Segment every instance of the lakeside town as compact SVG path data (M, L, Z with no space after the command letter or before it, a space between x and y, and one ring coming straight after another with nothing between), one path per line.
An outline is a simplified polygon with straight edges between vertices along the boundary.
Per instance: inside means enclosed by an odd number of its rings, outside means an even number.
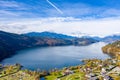
M118 56L117 57L112 59L112 58L104 60L95 59L87 60L83 60L85 64L84 65L74 66L67 68L62 69L64 70L57 70L53 72L49 75L45 77L46 79L47 80L120 80L120 55Z
M102 51L105 53L107 53L110 57L111 55L111 58L103 60L97 59L89 59L83 60L84 64L83 65L73 66L68 68L64 68L64 69L59 71L55 71L49 75L44 78L47 80L120 80L120 41L116 41L114 42L102 47Z
M21 67L23 67L19 64L11 65L0 65L0 80L14 80L12 79L17 80L120 80L120 55L118 54L119 55L114 58L110 58L105 60L93 59L89 59L83 60L84 64L82 65L67 67L64 68L59 70L60 69L54 69L48 72L31 71L26 69L27 70L22 70ZM39 78L42 77L41 79Z

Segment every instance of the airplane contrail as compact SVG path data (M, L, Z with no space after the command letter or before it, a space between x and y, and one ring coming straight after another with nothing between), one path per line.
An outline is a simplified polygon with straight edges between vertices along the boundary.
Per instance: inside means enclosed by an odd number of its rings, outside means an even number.
M48 0L46 0L49 4L55 8L60 14L63 14L63 12L51 2Z

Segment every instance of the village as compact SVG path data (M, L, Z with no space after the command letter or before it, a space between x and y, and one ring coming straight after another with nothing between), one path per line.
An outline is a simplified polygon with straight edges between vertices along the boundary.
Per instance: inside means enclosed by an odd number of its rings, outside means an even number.
M115 58L111 58L103 60L97 59L89 59L81 60L85 63L82 65L66 67L62 68L64 69L55 69L57 68L50 70L49 72L43 71L45 72L34 71L26 70L28 69L22 70L21 68L23 67L19 64L11 65L0 65L0 80L14 80L12 79L17 80L120 80L120 54L117 54Z
M27 70L28 69L22 70L20 69L23 67L19 64L16 64L12 65L0 65L0 80L39 80L40 74L39 72Z
M65 68L61 70L57 70L57 69L50 73L51 74L47 76L46 75L45 80L120 80L120 54L116 54L118 55L114 58L110 58L105 60L93 59L89 59L83 60L84 64L85 65L74 66L67 68Z

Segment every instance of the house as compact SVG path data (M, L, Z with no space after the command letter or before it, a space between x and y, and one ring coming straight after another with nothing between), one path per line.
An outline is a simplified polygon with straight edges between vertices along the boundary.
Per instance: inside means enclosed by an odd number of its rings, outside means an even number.
M118 61L114 59L112 61L114 64Z
M100 80L96 77L92 77L87 80Z
M63 74L63 75L67 75L75 73L74 72L68 69L64 71Z
M89 79L87 80L98 80L98 78L96 74L91 73L89 74L84 75Z
M112 65L109 65L109 70L111 70L116 67Z
M58 77L56 80L60 80Z
M106 73L106 69L104 67L103 69L102 67L101 74L105 74Z
M110 73L116 73L120 74L120 67L115 67L114 69L109 72Z
M110 76L106 76L108 75L104 76L103 80L112 80L114 79Z

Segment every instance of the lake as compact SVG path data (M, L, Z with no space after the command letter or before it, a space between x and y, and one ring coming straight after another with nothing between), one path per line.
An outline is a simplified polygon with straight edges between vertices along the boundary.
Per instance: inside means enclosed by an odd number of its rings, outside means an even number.
M101 47L107 44L103 42L97 42L99 43L95 43L87 46L62 46L46 47L41 47L33 48L22 50L17 52L17 54L9 58L5 59L0 63L5 64L12 64L19 63L23 65L24 67L25 68L33 70L39 69L38 68L43 70L47 70L55 68L61 68L69 66L80 65L78 64L82 64L84 63L80 60L86 59L90 59L94 58L103 59L109 58L109 56L103 53L102 54Z

